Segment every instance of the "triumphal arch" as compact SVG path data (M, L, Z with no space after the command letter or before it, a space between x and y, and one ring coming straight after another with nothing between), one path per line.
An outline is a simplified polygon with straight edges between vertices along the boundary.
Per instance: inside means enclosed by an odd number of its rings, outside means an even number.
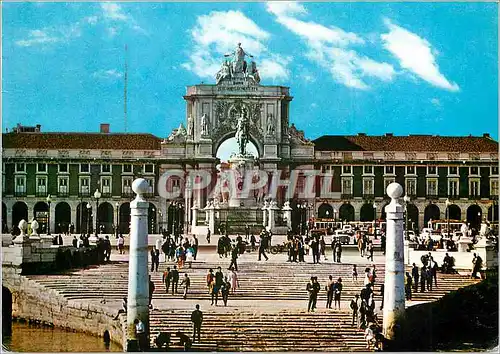
M179 190L179 195L167 194L164 212L171 214L170 208L181 205L184 210L184 225L192 232L205 233L208 226L217 233L219 225L232 225L231 232L239 232L244 225L278 227L286 227L286 221L281 220L283 206L287 206L287 190L286 179L292 169L313 169L314 147L294 125L290 125L290 104L293 98L290 94L289 87L262 85L257 64L252 56L238 44L233 52L226 54L213 84L201 84L187 87L185 124L181 123L162 144L162 161L160 174L173 170L182 170L187 175L202 171L208 173L213 177L206 189L196 189L193 184L203 177L160 180L159 190L165 188L170 191ZM243 187L240 179L250 171L261 171L253 177L263 179L262 170L268 175L280 173L282 179L276 195L270 196L266 187L251 191L249 195L239 195ZM229 138L236 138L238 147L227 163L222 165L216 155L221 144ZM236 173L236 191L223 188L232 185L223 174L228 171ZM258 156L249 155L246 146L249 141L257 148ZM269 215L262 208L277 210L271 215L274 220L269 225ZM213 215L214 220L208 220L213 216L208 210L214 210Z

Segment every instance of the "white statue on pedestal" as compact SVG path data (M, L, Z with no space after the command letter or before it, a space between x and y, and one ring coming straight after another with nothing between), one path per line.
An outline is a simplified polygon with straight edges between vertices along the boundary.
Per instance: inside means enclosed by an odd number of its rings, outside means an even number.
M267 118L267 127L266 132L267 136L273 136L275 133L275 126L272 113L268 113Z
M33 236L37 236L38 234L39 223L35 220L37 219L33 219L31 223L32 234Z
M191 115L189 115L188 118L188 128L187 133L188 137L192 138L194 134L194 121Z
M209 118L207 114L205 113L204 113L201 118L201 135L209 135L209 127L210 123L209 122Z

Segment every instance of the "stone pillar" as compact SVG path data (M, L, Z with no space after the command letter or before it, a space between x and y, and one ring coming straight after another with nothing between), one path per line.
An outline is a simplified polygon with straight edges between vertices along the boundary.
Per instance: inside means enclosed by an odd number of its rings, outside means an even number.
M149 339L149 294L148 259L148 213L149 203L142 197L148 190L149 185L146 180L140 178L133 181L132 188L137 195L135 199L130 203L131 219L129 262L128 293L127 314L127 349L133 349L132 342L137 340L134 321L138 319L143 322L146 330L146 334Z
M268 210L268 205L267 201L266 201L261 209L263 214L263 227L266 228L268 224L267 218Z
M196 204L191 208L192 212L191 228L192 228L191 232L192 234L194 229L197 225L197 217L198 207Z
M32 232L30 236L29 237L30 240L35 241L40 241L41 239L39 233L38 235L39 223L35 220L34 219L31 223L31 228Z
M214 206L212 205L210 205L207 210L208 218L208 228L209 228L212 235L214 235L215 231L215 213Z
M292 223L291 224L292 214L292 209L289 204L289 202L285 202L284 207L282 208L284 219L286 220L287 228L290 229L291 229Z
M384 295L383 322L383 333L386 339L390 341L399 340L400 330L405 313L405 299L404 278L405 274L404 261L404 257L403 212L404 208L397 200L403 195L403 188L397 183L391 183L387 188L387 194L391 198L391 202L385 208L387 217L386 248L385 282Z
M275 219L276 211L280 209L277 206L275 201L272 201L270 205L268 211L269 212L268 217L268 227L267 225L268 231L271 231L275 226Z

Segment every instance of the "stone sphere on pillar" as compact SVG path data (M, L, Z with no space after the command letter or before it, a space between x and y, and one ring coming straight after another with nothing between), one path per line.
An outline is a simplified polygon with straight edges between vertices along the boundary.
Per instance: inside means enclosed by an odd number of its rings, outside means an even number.
M24 232L27 229L28 225L27 221L24 219L23 219L19 222L18 226L20 230Z
M386 191L387 191L387 195L392 199L396 199L400 198L403 194L403 189L401 185L399 183L393 182L388 185Z
M142 195L148 192L149 186L148 182L144 179L143 178L139 178L135 180L134 180L132 184L132 190L138 195Z

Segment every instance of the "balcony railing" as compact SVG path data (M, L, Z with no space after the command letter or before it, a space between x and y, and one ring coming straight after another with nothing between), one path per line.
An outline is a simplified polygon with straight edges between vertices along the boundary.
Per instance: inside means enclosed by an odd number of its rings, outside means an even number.
M374 198L374 194L367 194L363 193L363 199L368 200L373 200Z
M124 198L132 198L134 197L134 193L131 191L122 191L121 196Z
M36 197L46 197L48 195L47 191L37 191L36 193Z
M349 200L353 198L353 194L351 193L345 193L341 194L341 199L344 199Z
M453 200L458 200L460 198L458 194L451 194L447 196L448 199Z
M437 199L439 198L437 193L428 193L426 196L427 199Z
M474 195L470 195L467 197L471 200L477 200L481 199L481 196L476 194L472 194Z
M90 197L90 192L88 191L84 191L80 190L79 192L79 196L82 197Z
M25 191L21 190L17 190L19 191L15 191L14 195L17 197L25 197L26 195L26 191L24 190Z
M58 197L67 197L69 196L69 192L67 191L59 191L57 194Z

